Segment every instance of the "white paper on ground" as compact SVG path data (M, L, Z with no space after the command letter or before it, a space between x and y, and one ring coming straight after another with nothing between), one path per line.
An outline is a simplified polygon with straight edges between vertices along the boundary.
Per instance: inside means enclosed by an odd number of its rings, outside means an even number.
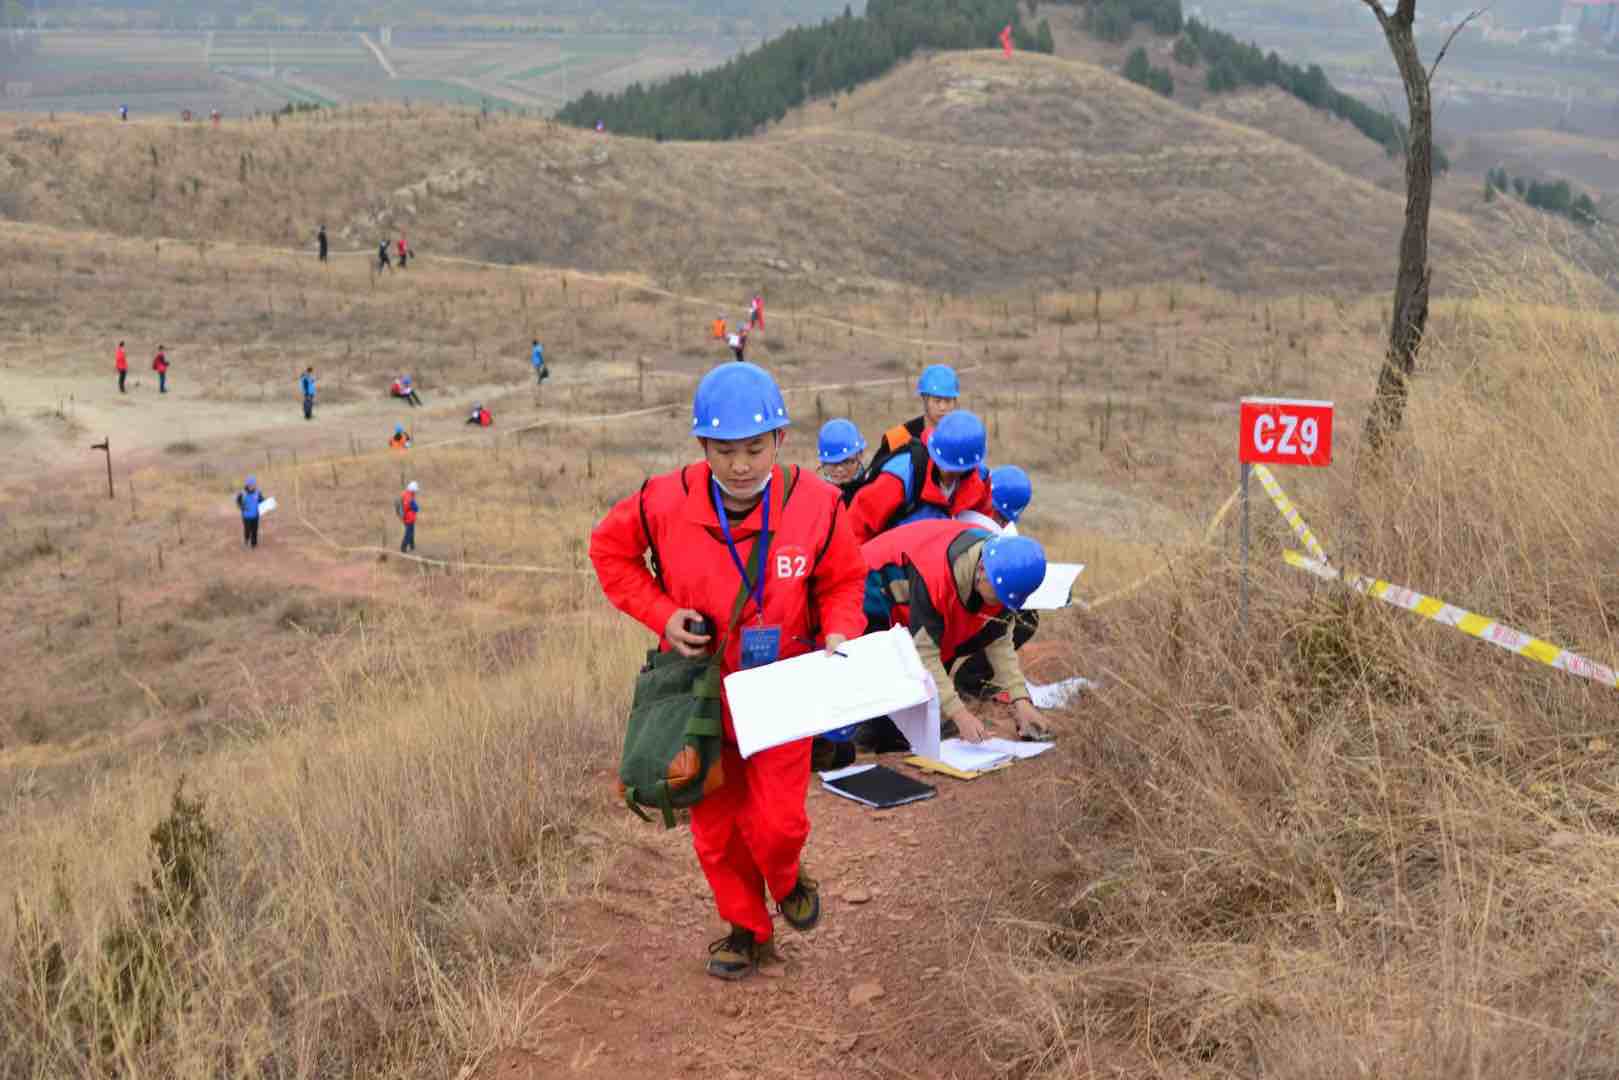
M1027 742L996 737L987 739L977 745L981 748L1007 754L1016 759L1028 759L1039 755L1053 748L1054 742Z
M904 732L908 722L923 738L930 713L935 740L938 732L937 697L906 627L897 627L846 642L839 650L845 655L828 655L822 648L810 653L728 675L723 681L740 752L744 759L761 750L888 714Z
M1082 564L1048 563L1045 576L1040 586L1028 597L1023 606L1023 610L1054 610L1069 606L1071 602L1071 593L1075 582L1086 567Z
M1085 678L1076 676L1051 684L1044 685L1029 683L1028 687L1031 703L1038 709L1052 709L1064 707L1073 701L1083 691L1096 689L1097 684Z
M952 738L941 741L937 755L920 754L963 772L978 772L1011 760L1012 756L1004 752L985 748L985 744L974 744L959 738Z
M277 501L273 496L262 501L259 505L259 513L261 517L273 512L277 507Z

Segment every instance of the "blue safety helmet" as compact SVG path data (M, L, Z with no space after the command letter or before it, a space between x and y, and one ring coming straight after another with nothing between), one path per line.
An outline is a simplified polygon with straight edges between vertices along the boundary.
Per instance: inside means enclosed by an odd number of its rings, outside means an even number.
M999 466L991 471L989 478L991 486L993 505L1009 522L1016 522L1031 500L1032 486L1028 474L1020 467L1013 465Z
M918 395L953 399L960 396L960 386L957 374L951 366L944 364L934 364L925 368L920 377L917 388Z
M252 475L246 476L245 487L251 488L256 486L256 477Z
M788 426L790 420L785 401L773 378L763 369L753 363L733 362L711 370L700 382L694 394L692 432L695 437L728 440L747 439Z
M934 430L928 443L928 451L931 459L942 471L965 472L976 468L983 462L986 451L986 430L981 420L970 411L959 410L944 417Z
M868 447L856 425L848 419L836 418L826 422L819 432L818 445L818 460L823 464L834 464L846 461L863 452Z
M994 537L986 543L982 556L982 563L995 594L1008 609L1018 610L1043 581L1047 566L1045 554L1040 544L1031 538L1020 537Z
M405 429L403 425L396 423L395 430L395 434L400 434L404 433Z

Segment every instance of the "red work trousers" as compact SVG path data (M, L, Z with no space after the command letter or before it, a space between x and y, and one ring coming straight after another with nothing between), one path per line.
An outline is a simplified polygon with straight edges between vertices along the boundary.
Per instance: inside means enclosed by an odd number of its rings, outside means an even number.
M720 917L729 923L752 931L759 943L772 936L772 916L765 897L780 901L797 883L801 853L811 830L805 803L811 774L811 740L803 739L759 752L744 761L733 744L723 749L724 786L692 807L691 825L694 848L712 890Z

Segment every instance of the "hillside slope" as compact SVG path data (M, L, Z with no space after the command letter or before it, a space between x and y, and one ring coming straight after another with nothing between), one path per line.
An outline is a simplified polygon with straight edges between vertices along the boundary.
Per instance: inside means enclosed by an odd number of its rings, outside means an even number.
M993 290L1034 283L1121 285L1198 277L1230 289L1363 290L1388 284L1402 201L1274 137L1178 107L1093 65L1038 56L975 52L921 58L842 100L811 106L765 137L728 144L672 144L605 137L534 119L480 118L467 112L361 109L284 121L190 126L77 119L49 124L0 119L0 216L126 234L308 246L323 219L340 247L370 247L403 229L422 253L641 271L665 281L734 276L754 283L782 273L824 283L888 281L937 289ZM1432 235L1441 268L1493 245L1464 218L1437 214Z

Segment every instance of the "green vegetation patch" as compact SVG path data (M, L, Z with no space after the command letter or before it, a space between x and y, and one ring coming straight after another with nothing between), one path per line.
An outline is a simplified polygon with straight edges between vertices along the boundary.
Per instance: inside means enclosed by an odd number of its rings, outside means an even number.
M807 100L842 92L879 77L920 49L960 50L995 46L1004 27L1011 26L1015 45L1023 50L1051 52L1053 45L1048 24L1032 31L1024 25L1018 0L869 0L865 16L854 16L847 6L840 17L809 28L795 28L718 68L698 74L686 74L646 86L638 82L618 94L587 93L564 106L557 118L576 126L591 127L600 122L615 133L677 139L718 140L746 136Z

